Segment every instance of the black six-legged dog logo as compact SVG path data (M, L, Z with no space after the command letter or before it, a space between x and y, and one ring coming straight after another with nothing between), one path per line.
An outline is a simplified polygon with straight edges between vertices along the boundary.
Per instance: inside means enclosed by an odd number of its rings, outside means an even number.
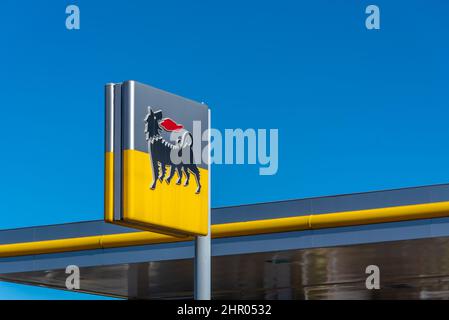
M151 167L153 174L153 180L149 189L155 190L158 178L161 183L165 180L169 185L176 171L178 176L177 185L181 184L183 173L185 176L184 186L188 186L190 178L190 174L194 175L197 186L196 193L199 194L201 190L200 176L200 172L193 159L193 138L191 133L183 129L182 125L178 124L170 118L162 118L162 110L154 111L148 106L148 112L144 120L145 124L145 134L151 161ZM180 131L182 134L175 144L166 141L161 135L162 130L169 132L176 131ZM180 164L173 163L171 156L173 152L179 154ZM167 167L170 167L170 172L167 178L165 178ZM188 156L189 161L184 161L186 151Z

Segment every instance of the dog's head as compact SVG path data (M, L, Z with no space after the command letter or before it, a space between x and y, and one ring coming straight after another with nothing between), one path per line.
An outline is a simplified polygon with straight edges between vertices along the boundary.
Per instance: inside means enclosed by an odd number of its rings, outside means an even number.
M144 120L145 124L145 131L147 140L154 136L158 135L162 129L167 132L179 131L183 129L183 125L177 123L173 120L169 118L162 118L162 112L163 111L159 110L155 112L148 106L148 112Z
M144 120L145 126L145 131L147 140L151 137L153 137L159 134L161 129L159 125L159 123L162 119L162 112L163 111L159 110L155 112L150 108L152 107L148 107L148 112Z

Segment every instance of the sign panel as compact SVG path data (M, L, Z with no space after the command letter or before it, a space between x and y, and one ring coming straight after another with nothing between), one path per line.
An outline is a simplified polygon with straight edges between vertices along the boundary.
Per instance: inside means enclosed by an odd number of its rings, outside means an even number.
M207 234L209 201L208 135L206 130L209 129L209 111L206 105L133 81L127 81L122 83L106 85L106 144L105 161L105 221L136 228L179 236Z

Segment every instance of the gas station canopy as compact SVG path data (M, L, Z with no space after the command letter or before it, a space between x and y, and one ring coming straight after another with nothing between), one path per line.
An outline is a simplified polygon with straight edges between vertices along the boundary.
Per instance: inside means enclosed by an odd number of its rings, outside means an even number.
M212 299L426 299L449 298L449 185L430 186L238 206L212 209L212 249ZM171 240L128 243L118 241L114 246L100 240L98 248L85 246L70 247L69 243L86 243L84 239L128 238L137 233L134 229L108 224L103 221L83 222L0 231L0 280L61 289L65 289L65 268L69 265L80 266L82 292L134 299L176 299L193 297L193 266L194 246L190 239ZM366 267L370 265L378 265L381 276L381 288L377 290L366 290ZM309 222L304 226L298 228L301 217ZM286 223L294 222L290 228Z

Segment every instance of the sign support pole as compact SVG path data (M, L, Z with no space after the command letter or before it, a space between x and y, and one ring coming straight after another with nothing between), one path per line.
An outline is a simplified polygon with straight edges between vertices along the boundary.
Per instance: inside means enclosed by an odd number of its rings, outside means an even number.
M210 131L211 125L211 112L209 109L208 114L208 121L209 125L208 132L208 234L205 236L200 236L196 237L195 242L194 286L194 300L211 300L211 227L210 229L211 221L211 151L210 147L211 135Z
M195 244L195 275L194 296L195 300L211 300L211 248L210 227L208 236L200 236L196 237Z

